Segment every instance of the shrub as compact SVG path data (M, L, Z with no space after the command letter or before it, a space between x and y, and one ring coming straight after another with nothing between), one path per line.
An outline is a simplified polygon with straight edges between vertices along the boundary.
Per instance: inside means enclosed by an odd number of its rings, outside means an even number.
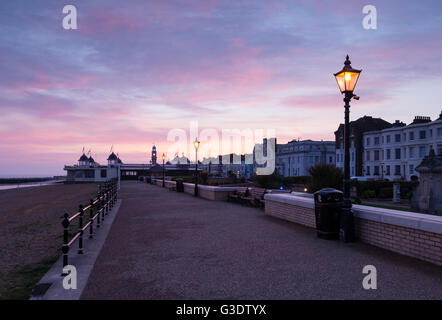
M285 177L283 178L283 182L284 186L288 186L292 184L302 184L306 185L310 183L311 183L312 177L310 176L296 176L294 177Z
M352 203L357 204L361 204L362 203L360 198L358 197L353 197L352 199Z
M342 190L343 182L343 173L341 169L333 165L327 164L317 164L309 168L308 171L311 176L311 180L308 184L308 190L312 193L317 191L323 188L333 188L337 189Z
M207 172L201 172L199 175L198 183L199 182L201 184L206 185L208 184L208 180L209 176Z
M362 196L367 190L375 193L374 197L385 198L392 198L393 196L392 191L393 193L393 184L396 182L388 181L352 181L352 186L356 186L358 196ZM416 186L419 184L418 181L413 181L409 182L403 181L400 182L401 198L404 199L410 199Z
M182 179L184 183L185 182L193 183L195 178L193 175L188 175L190 176L176 176L171 178L172 181L176 181L176 179Z
M271 189L279 189L279 188L282 184L282 178L275 172L274 172L270 175L257 175L254 177L254 181L257 186L262 188Z
M376 196L376 195L375 191L371 190L365 190L361 195L362 198L375 198Z
M390 199L393 198L393 188L388 187L384 187L379 190L378 197L381 198L385 199L390 198Z

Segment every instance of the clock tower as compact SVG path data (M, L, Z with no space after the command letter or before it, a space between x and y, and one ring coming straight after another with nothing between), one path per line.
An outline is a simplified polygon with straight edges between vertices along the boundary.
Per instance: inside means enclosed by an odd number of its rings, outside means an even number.
M152 148L151 163L153 165L155 165L157 162L157 152L155 144Z

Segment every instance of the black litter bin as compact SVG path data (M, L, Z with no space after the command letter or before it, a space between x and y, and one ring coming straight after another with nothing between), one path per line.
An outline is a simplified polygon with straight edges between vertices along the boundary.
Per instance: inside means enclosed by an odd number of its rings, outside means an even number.
M176 191L179 192L184 192L184 188L183 179L179 178L177 179L176 180Z
M331 188L324 188L314 193L315 207L315 213L317 236L324 239L335 240L339 239L341 210L343 205L343 194L341 191Z

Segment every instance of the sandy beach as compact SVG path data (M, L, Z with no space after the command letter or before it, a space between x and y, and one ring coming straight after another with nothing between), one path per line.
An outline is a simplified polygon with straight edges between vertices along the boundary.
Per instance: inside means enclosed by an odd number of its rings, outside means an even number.
M97 189L97 184L74 184L70 185L59 184L46 186L5 190L0 190L0 299L25 298L32 288L34 283L38 281L41 276L59 254L62 243L62 235L61 218L64 212L73 213L78 209L79 204L88 202L90 198L96 195Z

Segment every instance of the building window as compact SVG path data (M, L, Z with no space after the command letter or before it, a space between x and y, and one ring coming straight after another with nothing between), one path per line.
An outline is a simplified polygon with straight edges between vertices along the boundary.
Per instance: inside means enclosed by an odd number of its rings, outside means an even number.
M426 156L426 147L424 146L420 146L419 149L419 157L422 158Z
M351 155L351 161L354 162L354 152L352 152Z
M391 149L387 149L386 152L386 159L389 160L390 160L391 156Z
M366 140L366 145L369 146L370 144L370 137L367 137Z
M388 143L392 142L391 141L390 135L387 135L386 138L386 142Z
M399 134L395 134L395 141L396 143L401 142L401 135Z
M415 165L411 164L409 166L409 174L412 175L414 174L414 166Z
M409 140L411 140L409 141L414 140L414 132L412 131L410 132L409 133Z
M401 166L399 165L395 165L395 174L396 176L400 176L401 175L400 168L401 170Z
M395 149L395 158L396 160L400 160L401 158L401 150L402 149L399 148Z
M375 161L379 161L379 150L375 150L374 153L374 159Z
M333 158L331 155L329 158L329 163L333 163Z
M414 158L414 147L410 147L409 150L409 158L412 159Z
M375 137L374 140L374 145L379 145L379 137Z
M367 166L366 169L367 174L365 175L370 176L370 166Z
M422 139L426 139L426 131L425 130L421 130L420 132L419 130L419 138Z
M438 144L437 147L437 155L441 155L442 157L442 144Z
M102 170L101 171L101 178L106 178L107 176L107 171L108 170L104 169Z
M387 165L386 168L386 175L390 176L390 165Z
M441 128L437 128L437 135L438 137L442 137L442 126Z
M379 176L379 166L374 166L374 174L375 176Z
M85 178L95 178L95 170L88 170L86 171L85 172Z
M369 161L370 161L370 151L366 151L366 160Z

